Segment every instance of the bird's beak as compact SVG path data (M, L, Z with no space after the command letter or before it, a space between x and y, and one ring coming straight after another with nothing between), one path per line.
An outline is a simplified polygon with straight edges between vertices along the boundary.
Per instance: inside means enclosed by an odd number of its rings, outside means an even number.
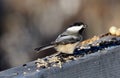
M87 27L86 23L83 27L83 28L87 28Z

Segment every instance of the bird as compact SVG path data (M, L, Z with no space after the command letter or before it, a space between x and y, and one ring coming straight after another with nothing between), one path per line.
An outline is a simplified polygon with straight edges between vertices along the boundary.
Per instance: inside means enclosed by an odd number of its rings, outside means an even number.
M74 52L74 50L79 43L83 40L83 36L81 35L83 31L87 26L87 25L82 22L75 22L75 23L71 25L62 33L56 38L56 40L46 45L40 46L42 47L35 48L35 51L40 52L51 48L55 48L56 51L59 52L67 54L73 54Z

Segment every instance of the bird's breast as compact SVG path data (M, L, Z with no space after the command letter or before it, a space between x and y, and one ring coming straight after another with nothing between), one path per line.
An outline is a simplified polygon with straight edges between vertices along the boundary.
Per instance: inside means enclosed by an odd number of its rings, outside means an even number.
M79 42L74 43L64 44L60 44L56 45L55 49L60 52L68 54L73 54L74 50Z

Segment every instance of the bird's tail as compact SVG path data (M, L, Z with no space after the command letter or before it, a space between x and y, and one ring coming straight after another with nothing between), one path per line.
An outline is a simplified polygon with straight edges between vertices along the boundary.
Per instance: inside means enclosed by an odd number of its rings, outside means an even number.
M52 44L46 44L48 45L41 46L37 48L34 49L35 51L40 52L54 47L54 45Z

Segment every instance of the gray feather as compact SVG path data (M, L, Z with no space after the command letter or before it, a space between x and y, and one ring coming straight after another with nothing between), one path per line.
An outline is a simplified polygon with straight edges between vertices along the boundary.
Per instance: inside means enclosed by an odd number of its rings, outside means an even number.
M54 47L54 45L46 45L42 46L34 49L39 52L40 52Z

